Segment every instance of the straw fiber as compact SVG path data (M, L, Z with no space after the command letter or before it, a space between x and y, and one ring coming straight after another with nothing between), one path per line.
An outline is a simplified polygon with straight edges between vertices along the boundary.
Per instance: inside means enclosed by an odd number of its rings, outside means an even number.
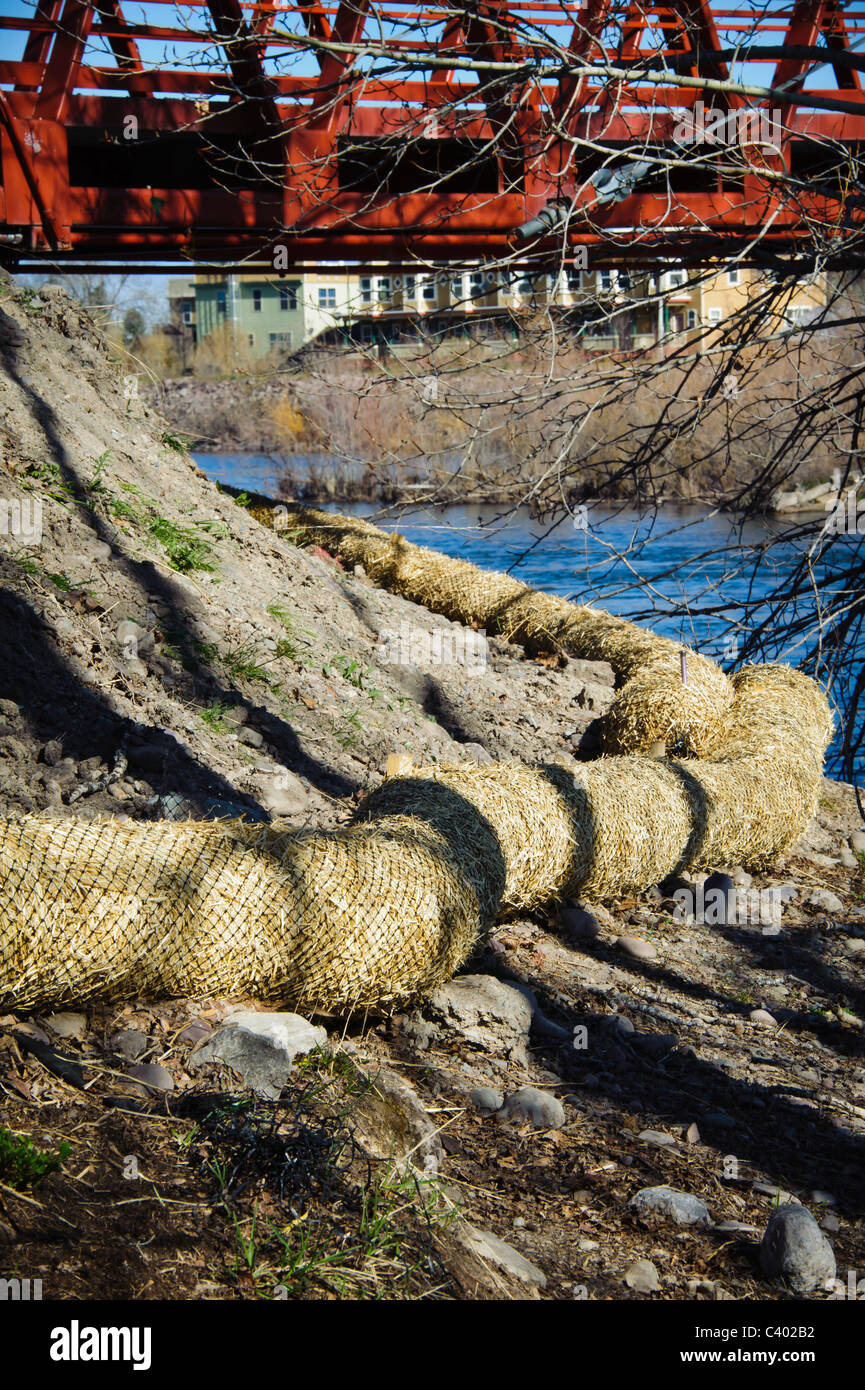
M168 823L58 820L32 816L0 822L0 1007L30 1010L100 999L177 995L256 996L311 1010L391 1009L427 992L454 972L496 919L577 894L598 898L649 886L682 868L767 867L800 836L815 808L831 721L825 696L810 679L784 666L749 667L729 680L709 662L692 654L687 687L680 682L678 647L616 618L534 593L513 581L419 550L363 524L327 516L327 532L304 521L306 537L365 567L375 579L446 614L496 627L529 644L610 660L624 682L607 738L615 753L570 772L558 766L530 768L518 763L428 768L385 780L351 826L334 832L294 831L236 821ZM621 755L659 736L675 742L693 756L661 759Z

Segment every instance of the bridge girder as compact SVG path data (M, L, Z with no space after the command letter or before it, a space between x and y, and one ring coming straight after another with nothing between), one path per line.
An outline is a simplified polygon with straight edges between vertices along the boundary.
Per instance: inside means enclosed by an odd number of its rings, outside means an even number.
M865 138L865 103L856 40L865 36L865 5L828 0L792 0L784 11L741 3L726 9L710 0L521 0L190 0L148 0L148 23L127 21L120 0L35 0L32 17L0 17L0 249L9 257L144 261L260 258L279 245L284 264L330 259L458 261L503 254L513 247L513 232L554 202L567 203L566 240L649 258L753 238L788 246L821 232L840 241L863 225L861 202L827 166L857 152ZM592 177L599 167L642 158L657 170L614 200L599 203ZM701 103L727 117L723 141L683 146L682 129ZM743 56L772 70L769 98L755 98L741 80L728 92L730 64ZM781 111L769 150L751 120Z

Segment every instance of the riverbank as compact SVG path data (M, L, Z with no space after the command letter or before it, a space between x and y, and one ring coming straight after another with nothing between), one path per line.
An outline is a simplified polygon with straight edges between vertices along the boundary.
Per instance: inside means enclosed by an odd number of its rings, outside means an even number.
M464 358L431 354L412 362L323 353L282 372L204 381L187 378L140 385L142 394L198 452L269 455L279 464L281 495L304 501L516 505L525 499L540 513L593 501L697 503L753 512L771 512L779 495L807 496L807 488L830 480L837 461L821 429L796 427L782 459L767 469L777 441L778 419L794 411L804 364L756 358L737 381L735 402L722 394L709 359L686 369L667 364L663 381L650 381L637 363L602 365L561 357L554 372L525 350L488 363L475 349Z
M318 1050L295 1066L254 1037L270 1018L259 998L131 998L111 1006L75 999L60 1013L0 1013L0 1127L31 1139L50 1170L34 1188L32 1154L0 1172L0 1248L7 1267L43 1280L44 1298L309 1298L788 1299L789 1291L762 1269L757 1250L781 1189L809 1207L833 1246L839 1272L863 1267L865 1092L861 1071L865 994L864 868L849 839L859 822L852 788L824 780L816 818L793 851L747 885L757 893L790 884L777 932L752 919L716 924L678 913L670 882L601 903L569 903L497 924L460 975L424 1003L393 1018L316 1016ZM39 526L39 536L5 536L0 561L2 814L152 823L238 814L296 829L343 826L384 777L389 757L465 765L510 758L578 767L596 748L598 721L614 695L608 666L526 653L380 590L367 577L259 525L195 466L169 425L133 394L85 315L61 293L35 301L3 285L0 297L3 495ZM640 1191L663 1186L704 1204L692 1226L633 1204ZM279 1071L280 1107L256 1093L264 1054ZM241 1158L245 1184L219 1180Z

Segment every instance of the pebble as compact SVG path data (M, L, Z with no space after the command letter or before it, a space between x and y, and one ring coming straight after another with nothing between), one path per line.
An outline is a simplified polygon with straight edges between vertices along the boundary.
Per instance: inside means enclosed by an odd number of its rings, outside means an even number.
M647 1129L639 1133L638 1138L643 1141L658 1146L673 1146L677 1143L675 1137L666 1133L651 1129Z
M612 1030L626 1035L633 1035L635 1032L634 1024L625 1016L619 1015L613 1015L610 1021L610 1026Z
M852 833L849 838L849 845L851 850L857 853L865 852L865 831L857 830Z
M635 959L646 960L656 960L658 955L656 948L649 942L642 939L629 936L619 936L614 944L627 955Z
M87 1028L87 1022L85 1016L79 1013L71 1012L62 1012L46 1017L45 1022L55 1035L62 1038L73 1038L77 1039L83 1037Z
M757 1026L772 1027L778 1026L776 1020L767 1010L760 1008L752 1010L749 1014L749 1020Z
M852 851L845 847L840 851L840 861L842 866L849 869L859 869L859 861Z
M732 877L734 882L738 888L746 890L752 886L753 882L753 877L740 866L738 866L732 870Z
M523 1087L509 1096L500 1111L498 1118L505 1120L526 1120L537 1128L559 1129L565 1123L565 1113L563 1105L555 1096L532 1087Z
M624 1282L632 1289L638 1292L648 1293L657 1291L660 1287L660 1281L657 1269L651 1261L641 1259L634 1262L627 1271L624 1277Z
M496 1089L488 1087L480 1087L472 1090L469 1094L469 1098L473 1105L482 1113L492 1113L501 1109L504 1103L504 1098L502 1092Z
M678 1035L672 1034L643 1033L636 1036L635 1040L643 1051L653 1058L659 1058L665 1056L676 1046L679 1041Z
M836 1276L836 1262L832 1248L815 1220L805 1208L797 1204L779 1206L771 1215L760 1247L760 1264L768 1278L784 1278L795 1293L804 1294L821 1287L826 1288Z
M547 1281L543 1272L510 1246L492 1233L467 1225L464 1237L470 1248L484 1261L494 1263L508 1273L526 1283L539 1287L544 1287Z
M811 1201L816 1204L820 1204L828 1206L837 1206L837 1201L835 1196L827 1192L817 1189L811 1192L810 1197Z
M600 933L600 924L594 914L579 906L574 906L561 909L559 920L562 927L571 935L588 939L596 938Z
M683 1136L686 1142L690 1145L694 1145L701 1142L701 1137L698 1125L693 1121L684 1132Z
M157 1064L134 1064L127 1069L127 1074L132 1078L147 1087L159 1090L170 1091L174 1090L174 1081L172 1076L165 1068Z
M630 1200L629 1207L639 1216L659 1215L673 1221L679 1225L704 1225L710 1222L709 1212L704 1203L693 1195L677 1191L666 1185L642 1189Z
M843 903L837 895L826 889L817 887L810 889L804 894L803 901L806 904L828 913L838 913L843 911Z
M183 1028L178 1035L178 1041L187 1045L194 1045L210 1035L212 1031L210 1025L203 1021L194 1020Z
M865 940L858 938L848 938L844 943L844 948L849 955L859 956L865 954Z
M148 1043L147 1035L137 1030L125 1030L115 1035L112 1041L115 1048L128 1060L133 1061L146 1050Z

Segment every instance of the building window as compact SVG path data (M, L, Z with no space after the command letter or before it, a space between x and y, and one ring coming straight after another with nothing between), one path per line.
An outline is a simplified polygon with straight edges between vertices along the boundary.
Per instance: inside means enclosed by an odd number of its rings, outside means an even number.
M629 272L621 270L617 272L617 284L620 291L627 292L631 291L631 276Z
M566 283L567 291L572 294L578 293L580 289L582 280L582 275L580 271L571 268L566 271Z
M599 284L601 292L610 292L613 287L613 272L609 270L603 270L599 272Z
M377 277L377 299L379 303L385 303L390 301L391 297L391 278L386 276Z
M472 299L483 297L484 293L484 277L483 272L472 272L470 276L470 295Z
M361 297L361 302L365 304L370 304L373 302L372 281L371 277L362 277L360 281Z
M336 291L335 287L322 287L318 287L318 301L319 309L324 310L335 310L336 306Z
M737 286L740 282L740 272L739 268L729 269L727 273L727 282L729 286Z
M422 289L422 297L425 302L435 302L436 298L436 284L430 277L423 280Z
M292 344L292 333L289 331L282 331L278 332L270 332L269 337L269 344L270 348L279 347L290 348Z
M252 290L253 312L260 312L262 307L262 290L257 288Z
M461 301L463 297L464 291L463 274L456 274L451 276L451 296L454 301Z
M532 280L527 277L520 277L516 283L516 293L522 297L530 297L533 292L533 287Z
M219 290L216 297L217 307L217 314L221 316L225 316L227 312L227 307L226 290Z
M722 321L723 315L723 310L719 307L715 306L708 309L708 322L713 325L718 325Z
M248 338L248 345L251 349L255 347L255 334L251 332L247 334Z
M790 306L787 310L785 316L791 325L798 327L804 327L815 315L815 311L811 306Z
M687 326L689 330L697 327L697 314L695 310L689 309L687 312Z
M414 299L416 296L416 277L413 275L406 275L405 280L405 286L404 295L406 299Z
M182 309L182 321L184 325L191 326L194 321L194 313L192 304L184 301Z
M372 325L363 323L360 327L360 339L361 343L369 345L375 342L375 338L374 331Z
M668 273L667 278L667 285L669 289L675 289L684 286L686 282L686 275L684 270L676 270Z
M284 312L297 310L297 295L295 287L280 287L279 291L280 303L280 311Z

